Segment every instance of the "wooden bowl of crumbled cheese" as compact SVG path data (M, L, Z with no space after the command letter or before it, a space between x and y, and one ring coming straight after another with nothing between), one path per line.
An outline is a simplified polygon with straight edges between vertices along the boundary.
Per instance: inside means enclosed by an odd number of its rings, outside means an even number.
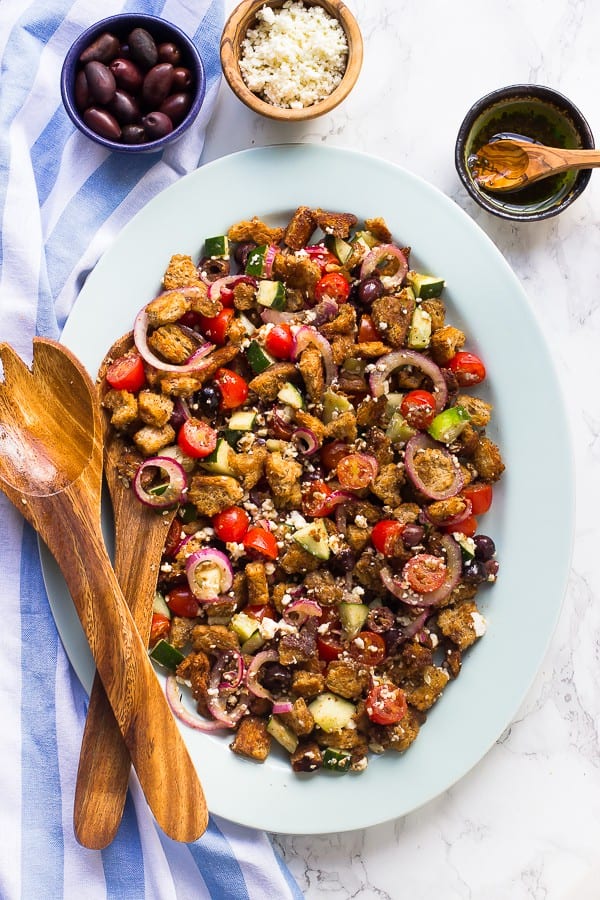
M221 65L227 82L241 101L254 111L269 118L284 121L297 121L315 118L329 112L345 99L355 84L362 64L363 46L361 33L355 18L341 0L244 0L234 10L227 21L221 39Z

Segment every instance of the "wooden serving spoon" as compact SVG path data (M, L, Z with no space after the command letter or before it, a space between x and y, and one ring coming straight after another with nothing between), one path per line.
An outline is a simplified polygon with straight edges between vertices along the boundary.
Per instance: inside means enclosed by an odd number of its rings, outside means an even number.
M141 637L147 646L150 631L153 603L159 571L159 564L168 530L175 515L175 509L159 513L138 501L119 471L125 446L124 442L110 426L108 413L104 410L104 471L112 503L115 535L114 570ZM78 841L88 848L93 840L95 849L102 849L112 841L121 822L127 791L131 760L100 679L97 673L93 684L83 738L76 785L74 809L74 829ZM102 362L98 375L100 395L103 391L102 380L111 362L127 353L133 345L133 335L129 333L115 342Z
M0 488L42 537L60 567L88 641L107 696L147 800L161 828L170 838L188 842L197 839L207 828L208 814L204 795L194 767L115 576L101 533L100 510L103 458L101 411L93 383L77 359L64 347L55 342L34 337L31 371L8 344L0 343L3 379L0 383ZM93 821L88 831L93 847Z
M600 166L600 152L592 150L571 150L549 147L535 143L510 139L500 139L484 145L468 159L468 166L475 180L480 187L492 191L512 191L519 190L541 179L573 169L590 169Z

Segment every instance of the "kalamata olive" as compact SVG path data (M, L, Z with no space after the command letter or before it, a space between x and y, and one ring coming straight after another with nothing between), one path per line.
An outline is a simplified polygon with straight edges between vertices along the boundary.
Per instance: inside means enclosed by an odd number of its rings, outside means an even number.
M169 117L162 113L155 111L147 115L142 118L142 124L145 130L147 137L151 140L156 140L170 133L173 129L173 125Z
M189 110L192 98L190 93L185 92L171 94L160 104L159 111L169 116L174 124L179 124L183 119Z
M100 135L110 140L117 141L121 139L121 129L116 119L106 110L95 107L90 107L83 112L83 120L88 127Z
M473 541L475 546L475 555L476 559L486 562L493 557L496 549L494 542L488 535L478 534L473 537Z
M369 305L384 294L384 288L379 276L369 276L361 281L358 286L358 296L360 301L364 304Z
M109 68L113 74L118 88L126 91L131 94L137 94L141 89L143 81L143 74L136 64L132 61L120 57L115 59L110 63Z
M397 652L398 648L405 640L405 638L403 630L397 627L392 627L382 634L386 645L386 651L388 656L392 656Z
M495 559L490 559L484 563L488 578L494 579L497 575L499 570L499 562Z
M139 27L132 30L128 37L129 51L132 59L140 64L144 69L149 70L158 62L158 53L156 44L153 38L146 29Z
M262 684L267 690L275 692L288 690L291 684L291 673L289 669L275 662L273 663L266 663L261 669L260 679Z
M389 607L383 606L377 606L370 609L367 619L367 629L376 633L383 633L390 630L395 625L395 615Z
M105 31L83 51L78 60L83 64L93 61L99 61L103 63L107 63L115 57L119 51L119 41L117 37Z
M414 547L422 542L424 535L424 528L420 525L413 523L407 523L402 534L402 541L406 547Z
M147 107L154 109L158 109L163 101L164 101L170 93L173 76L173 66L169 63L159 63L148 71L144 79L142 87L142 98Z
M114 95L116 88L116 84L114 76L110 69L102 63L97 61L91 61L85 65L84 69L89 91L91 95L98 103L105 104L109 102Z
M91 105L93 101L88 86L85 72L82 70L76 74L74 89L75 101L77 107L81 112Z
M182 67L174 67L172 88L174 91L187 90L192 86L192 75L189 69Z
M234 256L235 262L243 269L245 269L248 255L257 245L253 242L241 242L235 247Z
M166 62L176 66L179 62L181 58L181 52L175 43L171 42L165 42L158 45L157 50L159 62Z
M141 117L140 108L136 99L124 91L120 90L116 90L112 99L107 106L108 110L112 113L121 125L132 124Z
M229 275L230 269L230 265L229 260L221 259L214 259L205 257L200 260L199 267L209 281L214 281L222 277Z
M146 139L146 135L143 127L138 124L127 124L122 129L122 139L124 143L131 144L136 144L143 143Z
M342 548L340 552L330 557L329 563L329 567L333 574L341 575L345 574L353 569L355 562L355 557L351 550L347 548Z
M209 415L217 412L219 408L222 397L221 393L215 385L211 385L210 384L202 387L197 395L197 401L200 408L204 413Z
M471 559L463 563L462 577L465 582L469 584L479 584L487 579L487 571L483 562L476 559Z

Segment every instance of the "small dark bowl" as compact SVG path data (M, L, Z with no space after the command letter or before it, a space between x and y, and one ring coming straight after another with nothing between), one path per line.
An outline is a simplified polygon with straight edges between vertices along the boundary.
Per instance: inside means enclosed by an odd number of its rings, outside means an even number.
M468 167L468 158L495 135L507 133L534 140L542 144L572 149L594 149L594 139L589 125L579 109L567 98L551 88L535 85L522 84L509 86L489 93L473 105L460 126L455 148L455 165L460 178L470 196L485 210L504 219L521 222L539 221L559 214L579 197L590 180L591 170L570 171L538 182L520 191L500 192L484 191L475 181Z
M204 67L201 56L190 38L178 27L158 17L144 14L119 14L100 20L83 32L70 47L64 61L61 74L61 94L66 111L77 128L92 141L108 149L122 153L137 154L161 151L181 138L197 117L204 101L206 82ZM86 125L76 105L74 91L75 79L79 66L79 57L83 50L105 31L117 36L121 41L125 41L129 33L136 27L145 28L158 43L173 42L179 47L182 55L180 64L190 70L193 76L193 98L190 108L184 118L169 134L157 139L136 144L128 144L108 139L97 133Z

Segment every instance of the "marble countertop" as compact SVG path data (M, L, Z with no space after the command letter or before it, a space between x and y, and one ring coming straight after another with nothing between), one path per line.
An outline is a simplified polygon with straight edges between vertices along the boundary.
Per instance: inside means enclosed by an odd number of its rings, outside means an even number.
M570 580L558 626L537 678L510 726L475 769L445 794L402 819L365 830L332 835L275 837L306 897L435 900L562 900L600 896L600 877L589 895L580 884L600 859L600 692L597 687L600 664L600 570L596 568L600 531L594 505L600 500L600 397L598 393L600 324L600 175L593 175L586 193L561 216L544 222L516 226L481 211L468 197L456 175L453 158L455 136L467 108L486 92L508 84L535 82L557 88L579 105L595 133L600 134L600 110L598 106L600 6L592 0L485 0L477 5L451 4L443 0L347 0L361 27L365 44L364 66L357 86L347 101L326 117L303 124L279 125L254 116L223 84L205 148L203 162L243 148L297 141L358 149L404 166L443 190L488 233L520 278L551 350L564 393L572 432L576 470L576 530ZM548 494L548 515L552 517L552 494ZM535 559L531 566L544 566L544 559ZM547 439L551 440L553 423L549 421ZM555 528L563 527L557 512Z

